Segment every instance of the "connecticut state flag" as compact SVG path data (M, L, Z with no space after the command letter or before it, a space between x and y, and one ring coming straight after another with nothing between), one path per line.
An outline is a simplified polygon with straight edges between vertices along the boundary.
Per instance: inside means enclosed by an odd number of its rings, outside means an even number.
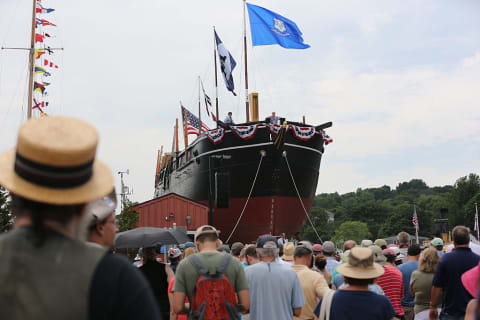
M305 49L311 47L303 42L302 34L295 22L292 21L276 13L259 6L254 5L247 3L248 12L249 14L252 42L254 46L277 44L285 48L298 49Z

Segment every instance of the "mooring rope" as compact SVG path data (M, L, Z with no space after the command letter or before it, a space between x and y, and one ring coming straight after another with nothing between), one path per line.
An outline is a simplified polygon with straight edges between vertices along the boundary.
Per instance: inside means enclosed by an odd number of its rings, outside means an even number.
M264 158L266 154L265 151L262 150L261 152L261 156L260 160L250 191L244 206L240 215L233 229L226 242L227 243L229 243L229 241L232 236L236 230L237 227L244 213L254 188L258 175L263 159Z
M310 218L302 200L294 178L288 161L287 156L287 152L285 151L282 152L282 157L284 157L293 183L297 194L305 214L313 229L321 244L322 243L323 245L323 242L318 233L313 223Z

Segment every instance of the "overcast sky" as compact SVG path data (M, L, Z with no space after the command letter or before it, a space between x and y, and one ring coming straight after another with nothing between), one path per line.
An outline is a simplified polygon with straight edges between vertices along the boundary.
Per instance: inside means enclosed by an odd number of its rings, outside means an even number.
M386 184L394 187L400 182L416 178L424 179L430 186L453 184L458 177L479 171L480 145L480 1L452 1L361 1L267 0L251 2L279 13L296 22L311 48L304 50L289 50L276 46L249 47L249 74L251 91L260 92L260 118L274 111L290 120L300 120L304 114L308 123L317 125L329 121L335 125L327 131L335 142L327 147L322 161L317 192L348 192ZM219 84L221 119L231 110L237 123L244 120L242 48L242 1L211 0L207 1L163 1L159 0L75 1L42 0L43 6L57 11L42 16L58 26L43 29L53 37L47 41L53 47L64 47L65 51L50 57L60 68L52 72L48 112L82 118L94 124L100 132L99 156L115 172L130 169L125 181L135 191L130 198L136 202L152 199L157 149L163 144L166 151L171 149L175 118L180 117L179 100L192 111L197 111L197 76L203 77L207 92L213 97L213 26L238 63L233 75L238 96L234 97L226 90L222 80ZM0 150L14 147L18 127L26 117L27 52L2 50L0 56ZM31 0L0 0L0 46L27 47L30 41Z

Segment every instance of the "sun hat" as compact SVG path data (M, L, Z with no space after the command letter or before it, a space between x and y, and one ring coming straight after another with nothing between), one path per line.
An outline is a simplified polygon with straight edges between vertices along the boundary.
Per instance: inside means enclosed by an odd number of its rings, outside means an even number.
M323 252L328 253L329 253L329 254L334 252L335 251L335 247L334 243L330 241L327 241L323 243Z
M465 288L470 294L473 298L477 296L477 284L479 276L480 268L480 262L478 265L470 269L462 274L461 279L462 283Z
M381 248L383 246L385 246L386 248L387 244L386 240L382 239L377 239L374 241L374 245L375 245Z
M375 262L383 266L384 265L386 264L386 257L383 255L381 247L380 247L376 245L373 245L369 247L372 249L374 256L374 262Z
M169 258L176 258L180 256L181 256L182 252L181 253L180 249L176 248L170 248L168 254Z
M361 241L361 245L359 246L367 248L371 246L374 243L371 240L365 239Z
M387 248L397 247L397 245L395 244L389 244L388 243Z
M85 203L101 198L112 191L114 185L112 173L106 165L95 159L96 150L98 141L98 134L95 128L86 122L74 118L59 116L51 116L47 117L32 119L24 123L20 129L18 135L16 148L6 151L0 155L0 184L8 190L27 199L44 203L63 205L69 205Z
M194 239L195 243L196 242L199 236L209 234L215 234L218 238L218 231L212 226L208 225L204 225L198 228L197 228Z
M435 238L431 241L431 245L436 247L438 246L442 246L443 248L444 243L442 239L437 237Z
M388 249L391 249L393 251L395 256L399 256L397 255L401 254L399 247L395 246L392 247Z
M111 215L114 214L117 205L117 201L116 194L114 189L110 194L100 199L95 200L87 204L86 209L88 216L90 227L104 220Z
M284 245L284 252L282 258L283 260L288 261L293 261L294 252L295 250L295 245L291 242L289 242Z
M260 249L263 248L278 248L278 244L276 238L271 235L267 234L263 235L262 235L257 239L256 246L256 247Z
M313 247L313 251L316 252L321 252L322 250L322 245L320 244L314 244Z
M390 249L392 248L386 248L388 249L384 249L382 252L382 253L384 256L389 255L393 256L395 257L396 255L394 251L395 250Z
M348 262L341 265L337 267L337 272L341 274L345 277L357 279L372 279L378 277L384 273L383 267L378 264L374 262L374 256L373 252L371 248L355 247L350 250L350 254L348 256Z

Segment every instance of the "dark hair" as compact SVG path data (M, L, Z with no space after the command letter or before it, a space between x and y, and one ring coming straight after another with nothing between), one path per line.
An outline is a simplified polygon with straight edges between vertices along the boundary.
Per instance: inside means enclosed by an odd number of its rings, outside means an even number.
M388 253L384 255L386 258L387 262L392 263L394 263L396 259L396 256L394 255L388 254Z
M245 255L248 256L258 259L257 250L256 252L256 247L253 245L246 247Z
M465 227L460 225L455 227L452 232L453 242L457 245L465 245L469 243L470 241L470 236L468 228Z
M364 286L369 285L374 283L376 278L366 279L358 279L346 277L344 277L344 282L347 284L357 286Z
M294 257L302 257L307 256L313 253L312 251L304 247L298 246L300 247L295 248L294 255Z
M325 267L327 262L325 256L321 254L315 257L315 265L319 270L323 271Z
M142 249L142 258L143 258L145 263L148 261L156 261L156 257L157 251L156 247L146 247Z
M421 249L419 245L415 244L413 244L408 248L407 252L408 256L417 256L421 253Z
M208 242L214 242L218 240L218 235L214 233L208 233L200 235L199 235L196 240L197 241L201 243Z
M12 193L11 197L12 201L12 210L17 217L24 215L26 212L32 218L32 226L34 233L34 242L36 247L42 246L46 239L47 228L44 224L45 220L52 220L64 226L71 222L73 218L81 212L85 204L65 205L57 205L49 204L28 199Z

